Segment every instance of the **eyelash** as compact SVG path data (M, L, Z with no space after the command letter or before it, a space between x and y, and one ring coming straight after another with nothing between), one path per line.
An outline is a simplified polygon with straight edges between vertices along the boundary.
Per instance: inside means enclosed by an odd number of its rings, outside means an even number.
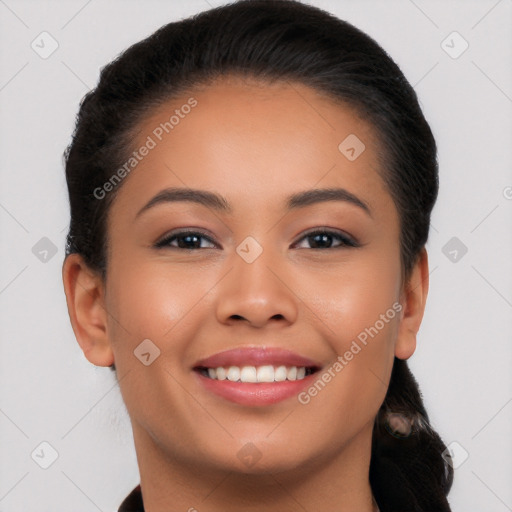
M322 250L360 247L360 244L352 238L342 233L328 229L315 229L315 230L308 232L293 245L295 245L305 239L318 235L326 235L338 239L340 242L339 246L322 248L311 248L311 250ZM170 245L171 242L181 237L192 235L199 235L199 238L207 240L212 244L216 245L214 241L208 236L200 231L193 231L189 230L169 234L153 246L158 249L165 248L193 251L192 250L208 249L211 247L203 248L182 248Z

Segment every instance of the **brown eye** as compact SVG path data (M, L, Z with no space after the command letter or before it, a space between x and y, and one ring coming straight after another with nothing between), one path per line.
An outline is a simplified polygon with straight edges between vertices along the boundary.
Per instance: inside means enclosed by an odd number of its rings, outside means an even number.
M171 234L155 244L155 248L169 248L191 250L209 248L213 248L202 245L202 240L206 241L216 247L215 243L211 239L200 232L188 231Z
M311 246L305 248L318 249L334 249L344 247L358 247L359 245L355 240L343 233L330 230L316 230L305 235L301 240L307 240Z

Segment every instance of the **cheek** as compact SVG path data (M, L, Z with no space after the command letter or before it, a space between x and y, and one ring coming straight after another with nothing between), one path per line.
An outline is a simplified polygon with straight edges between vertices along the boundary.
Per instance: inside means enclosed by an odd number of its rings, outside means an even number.
M198 273L170 272L164 265L146 263L137 265L135 271L124 270L121 265L111 272L111 278L108 283L107 306L111 316L109 325L112 329L112 340L114 347L121 338L125 351L127 332L135 344L147 338L153 340L161 349L165 348L166 341L172 338L174 344L180 338L173 336L173 330L181 332L200 309L195 306L208 291L207 280L197 279Z
M397 332L396 325L398 320L397 309L399 307L394 288L376 280L366 286L361 283L352 287L347 287L339 306L340 313L337 327L337 331L341 333L344 341L357 339L363 342L369 337L384 340L388 338L389 342Z
M303 396L304 401L310 400L311 413L328 415L333 424L339 424L351 417L356 426L372 420L385 396L394 358L394 347L400 319L400 306L398 302L400 285L400 264L398 251L378 251L363 255L338 273L322 280L323 286L308 288L316 291L309 304L322 321L322 330L333 352L331 363L317 378L323 381L306 390L307 396ZM326 402L333 406L325 407Z
M183 437L183 426L195 422L192 413L199 414L187 401L187 395L178 383L184 379L181 369L190 340L196 335L201 324L199 316L211 307L207 291L213 287L201 272L170 272L167 265L140 261L135 265L129 265L137 271L119 265L111 271L108 286L109 334L114 352L119 377L125 376L121 387L123 398L131 414L150 431L153 425L161 425L166 431L166 435ZM162 404L181 411L182 419L178 422L174 417L172 423L166 415L162 416ZM150 364L146 366L138 356L150 352ZM151 344L141 344L147 339L151 340Z
M397 331L396 326L399 317L397 313L400 286L400 263L397 253L396 258L392 255L388 258L381 253L380 257L363 257L344 268L340 267L339 273L329 275L316 282L316 286L310 283L309 289L315 291L309 293L308 301L328 329L326 333L333 342L338 353L345 349L346 345L359 336L364 339L364 333L376 326L379 332L383 331L381 338L392 338Z
M310 418L321 417L329 424L346 426L346 435L353 435L360 426L372 421L385 396L394 359L394 345L397 335L400 316L400 307L396 300L396 283L390 276L367 273L354 272L337 287L332 287L329 301L323 297L323 303L318 302L316 311L321 315L322 307L330 309L328 317L321 317L330 328L322 330L334 353L332 360L318 375L312 386L300 398L300 403L306 404ZM337 440L338 433L334 433L333 443Z

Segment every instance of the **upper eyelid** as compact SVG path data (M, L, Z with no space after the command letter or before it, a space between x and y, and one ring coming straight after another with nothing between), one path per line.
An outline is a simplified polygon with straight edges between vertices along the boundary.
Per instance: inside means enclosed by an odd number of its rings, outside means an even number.
M320 233L327 233L336 235L342 237L353 239L353 237L347 233L342 230L336 228L320 227L311 228L307 230L303 233L301 238L315 234Z

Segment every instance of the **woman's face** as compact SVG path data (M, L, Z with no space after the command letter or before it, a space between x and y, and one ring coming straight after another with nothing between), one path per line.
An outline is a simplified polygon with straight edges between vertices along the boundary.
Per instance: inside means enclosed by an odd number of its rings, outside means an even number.
M377 143L371 127L346 107L334 103L302 85L285 83L266 85L228 78L163 105L142 123L134 148L137 162L121 185L108 217L109 248L105 302L108 318L107 334L114 356L122 394L131 417L136 445L147 453L163 453L178 464L246 472L279 471L332 461L344 450L369 450L373 421L386 392L394 356L410 357L413 346L399 343L401 280L398 213L380 175ZM238 367L247 381L279 379L275 382L238 382ZM303 195L318 190L337 189L329 195ZM188 200L168 193L188 190ZM224 367L229 378L222 380L223 370L208 373L208 369ZM189 189L209 195L206 201Z

